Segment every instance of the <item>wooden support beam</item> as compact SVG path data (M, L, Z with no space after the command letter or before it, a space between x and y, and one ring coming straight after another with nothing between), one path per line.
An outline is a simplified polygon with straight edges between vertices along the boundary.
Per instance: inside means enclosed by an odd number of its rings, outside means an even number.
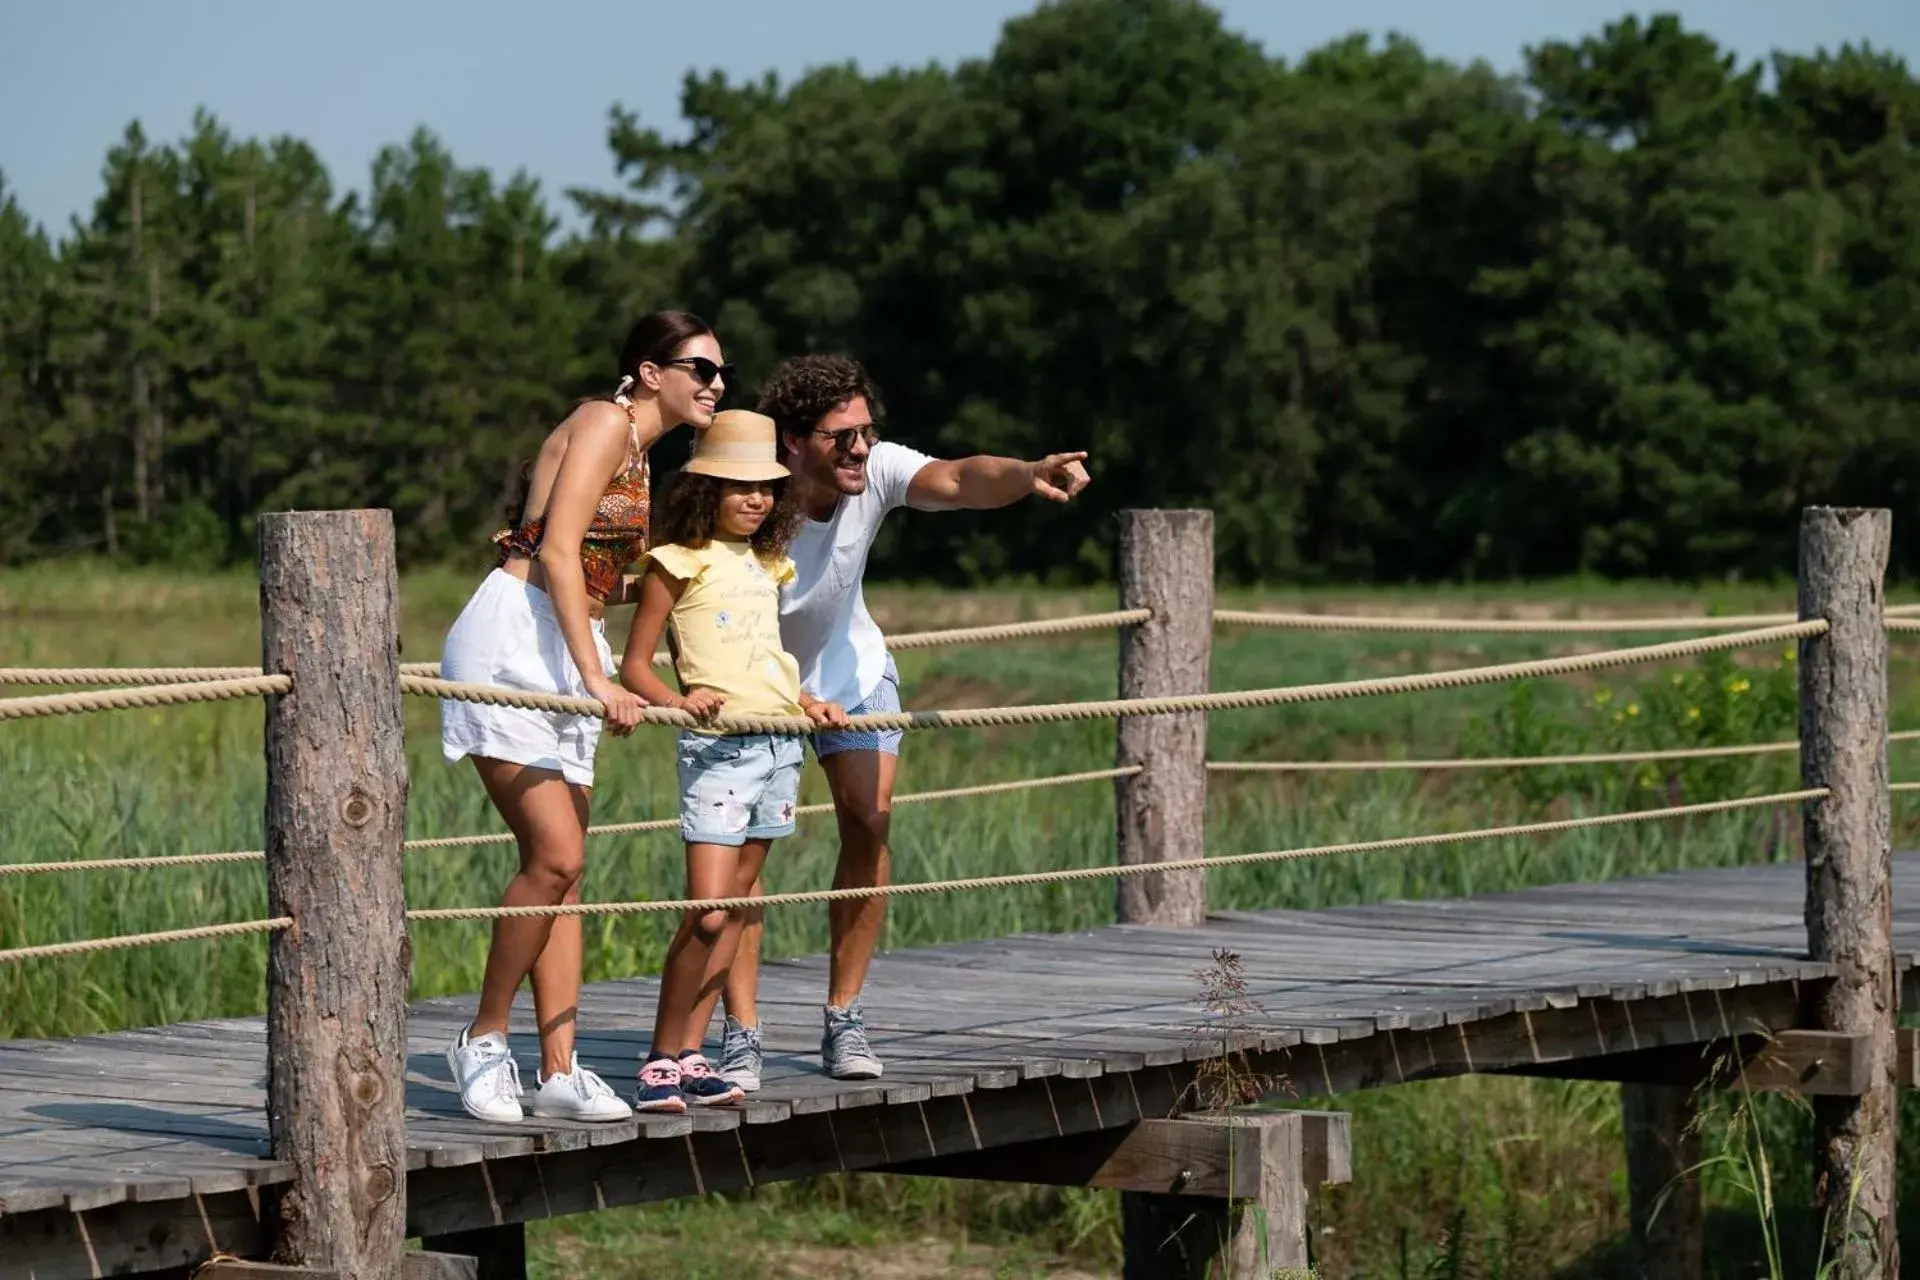
M1865 1036L1804 1030L1784 1030L1769 1036L1748 1036L1687 1045L1662 1047L1521 1068L1509 1073L1553 1078L1597 1080L1684 1090L1708 1086L1751 1092L1790 1092L1809 1097L1858 1097L1867 1089L1870 1078Z
M342 1280L342 1273L332 1268L319 1268L219 1257L193 1272L194 1280ZM486 1274L473 1257L438 1252L410 1251L403 1256L402 1280L483 1280Z
M405 1023L410 964L400 863L408 786L398 683L399 607L392 518L386 510L265 513L259 519L263 668L293 676L292 692L269 699L266 718L265 852L268 913L295 921L267 944L267 1113L272 1157L294 1167L293 1181L278 1190L276 1260L341 1271L355 1280L400 1280L406 1234Z
M1122 513L1119 547L1121 608L1153 610L1152 619L1123 629L1120 642L1119 696L1129 699L1202 693L1209 689L1213 599L1213 515L1207 510L1130 510ZM1142 766L1144 772L1116 780L1118 860L1123 866L1188 858L1205 849L1206 714L1121 718L1117 723L1117 762L1121 767ZM1199 870L1119 880L1117 891L1118 918L1123 923L1198 925L1205 918L1205 875Z
M1697 1168L1703 1155L1696 1124L1695 1096L1691 1088L1630 1083L1620 1090L1628 1179L1630 1237L1639 1280L1701 1280L1704 1255L1704 1213Z
M470 1280L527 1280L527 1254L524 1223L515 1222L501 1225L423 1237L422 1248L445 1256L462 1256L475 1264ZM409 1274L408 1280L417 1280Z
M1892 945L1892 875L1887 747L1887 641L1884 625L1884 578L1891 538L1891 512L1883 509L1809 507L1802 512L1798 577L1799 617L1827 621L1827 631L1798 642L1802 783L1830 794L1803 807L1809 957L1833 966L1837 976L1811 1003L1818 1029L1865 1036L1867 1086L1857 1095L1814 1099L1814 1197L1824 1222L1824 1252L1836 1280L1894 1277L1900 1273L1896 1225L1896 1140L1898 1132L1895 963Z
M1232 1198L1141 1195L1134 1215L1123 1218L1124 1276L1130 1280L1264 1280L1275 1275L1306 1271L1310 1260L1306 1215L1309 1181L1335 1171L1344 1175L1351 1169L1345 1139L1349 1129L1325 1113L1236 1111L1185 1116L1175 1123L1212 1131L1216 1139L1231 1135L1239 1144L1254 1136L1257 1166L1252 1195ZM1313 1159L1307 1156L1310 1145L1318 1149Z

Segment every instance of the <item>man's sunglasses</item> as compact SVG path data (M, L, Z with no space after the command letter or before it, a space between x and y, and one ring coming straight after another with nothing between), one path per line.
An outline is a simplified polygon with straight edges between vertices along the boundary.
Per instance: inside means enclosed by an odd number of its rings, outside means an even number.
M717 364L704 356L692 356L671 359L663 362L668 365L679 365L686 366L695 380L703 387L711 385L717 376L725 379L729 385L735 380L736 366L732 364Z
M856 438L871 447L878 441L879 437L876 429L870 424L862 427L850 427L832 431L815 429L813 434L832 441L836 450L841 453L851 452Z

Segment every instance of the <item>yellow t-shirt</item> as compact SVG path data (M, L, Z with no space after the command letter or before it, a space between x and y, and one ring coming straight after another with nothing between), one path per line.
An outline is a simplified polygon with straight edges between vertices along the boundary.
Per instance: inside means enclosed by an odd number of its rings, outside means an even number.
M784 556L772 563L762 561L746 543L715 539L699 549L675 544L652 548L645 559L686 584L668 619L677 653L676 669L684 691L703 686L724 696L726 714L789 716L801 714L797 659L783 649L779 627L779 586L794 577L794 563Z

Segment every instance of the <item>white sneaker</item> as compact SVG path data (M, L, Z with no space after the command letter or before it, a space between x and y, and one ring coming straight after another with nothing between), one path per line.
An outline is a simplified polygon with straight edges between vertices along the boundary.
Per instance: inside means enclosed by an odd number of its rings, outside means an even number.
M522 1091L516 1065L505 1036L496 1032L470 1040L468 1028L463 1028L446 1055L464 1109L475 1118L495 1123L514 1123L523 1120L523 1111L519 1101Z
M632 1110L600 1076L579 1066L577 1053L572 1056L568 1073L541 1077L531 1110L533 1115L545 1118L558 1118L586 1122L607 1122L625 1120L632 1116Z

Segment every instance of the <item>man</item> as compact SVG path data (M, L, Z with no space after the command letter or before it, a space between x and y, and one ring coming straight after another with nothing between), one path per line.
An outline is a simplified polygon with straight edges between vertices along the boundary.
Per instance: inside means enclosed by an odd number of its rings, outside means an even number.
M769 378L757 407L775 420L795 496L807 517L789 552L798 572L781 597L781 630L784 646L798 659L803 687L814 697L839 703L853 715L899 711L898 674L864 602L862 584L870 549L884 516L902 505L920 510L998 509L1032 495L1066 503L1089 483L1083 453L1056 453L1034 463L986 455L946 461L876 437L879 395L863 367L843 356L804 356L782 363ZM829 782L841 842L834 887L870 887L888 883L890 814L901 731L821 730L813 736L814 751ZM839 900L830 905L830 976L822 1039L823 1067L836 1079L873 1079L883 1073L863 1025L859 996L883 923L885 898ZM760 1086L761 1055L755 999L761 925L750 921L725 987L727 1016L722 1075L750 1092Z

